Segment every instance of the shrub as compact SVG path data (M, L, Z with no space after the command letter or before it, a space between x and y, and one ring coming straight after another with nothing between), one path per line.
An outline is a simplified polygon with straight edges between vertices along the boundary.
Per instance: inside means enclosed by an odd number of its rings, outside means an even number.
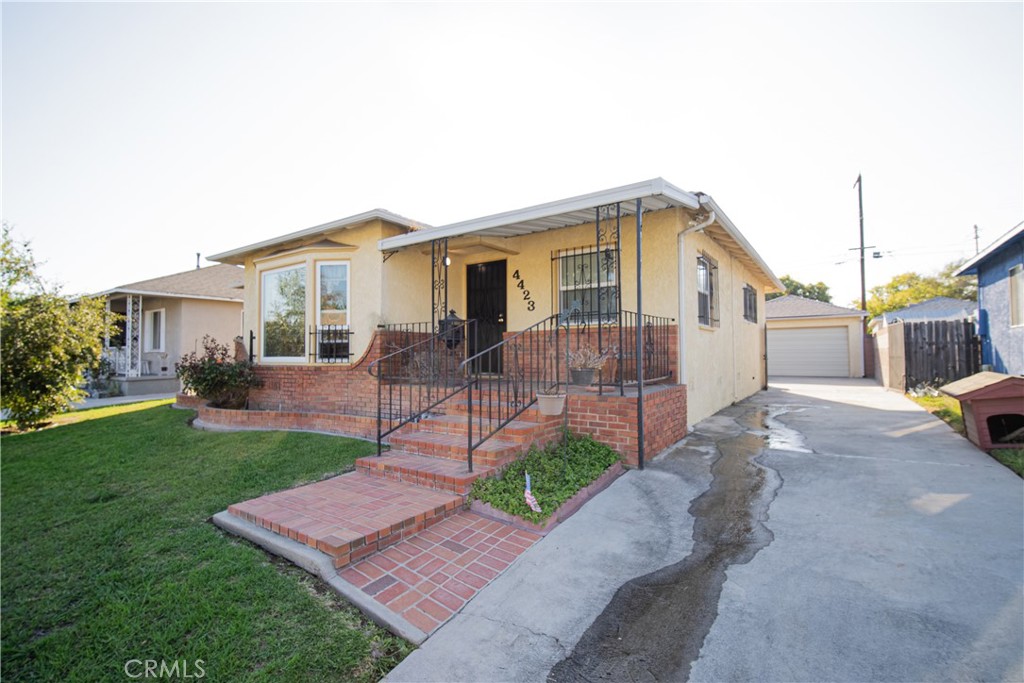
M578 436L567 432L566 437L567 453L563 453L561 440L548 446L542 450L534 448L523 458L511 464L499 477L478 479L473 485L471 497L485 502L500 510L534 523L542 523L560 506L581 489L593 482L609 467L620 460L620 455L606 445L598 442L586 435ZM531 490L542 509L540 513L533 512L526 503L524 496L526 471L531 475Z
M184 355L175 366L176 374L182 381L185 390L207 401L214 407L236 409L245 407L250 389L262 385L255 372L254 365L247 360L235 361L227 346L218 343L213 337L206 335L203 339L203 351L202 355L192 352Z

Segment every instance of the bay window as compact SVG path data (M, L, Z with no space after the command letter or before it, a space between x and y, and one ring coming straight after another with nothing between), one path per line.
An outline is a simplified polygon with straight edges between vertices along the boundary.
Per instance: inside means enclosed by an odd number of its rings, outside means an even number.
M262 338L263 350L262 355L263 359L305 360L306 324L306 265L302 265L267 271L262 274Z

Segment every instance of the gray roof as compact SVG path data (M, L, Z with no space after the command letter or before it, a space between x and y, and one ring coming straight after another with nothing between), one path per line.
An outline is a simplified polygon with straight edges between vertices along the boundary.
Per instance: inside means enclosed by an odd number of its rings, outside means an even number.
M976 313L978 306L976 302L955 299L947 297L936 297L893 311L889 311L875 318L873 322L881 318L888 324L898 321L924 321L947 320L961 320L970 318Z
M787 295L769 300L765 306L765 319L810 318L843 317L866 317L866 313L859 310L841 307L828 303L793 295Z
M180 273L122 285L99 293L98 295L123 294L138 294L174 297L242 301L243 297L242 290L244 269L231 265L218 264L213 266L195 269Z

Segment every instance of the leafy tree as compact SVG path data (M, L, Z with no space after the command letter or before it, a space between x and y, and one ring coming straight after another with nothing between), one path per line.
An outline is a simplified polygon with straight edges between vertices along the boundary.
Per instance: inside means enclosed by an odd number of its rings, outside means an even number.
M780 279L787 290L783 293L773 293L766 296L767 300L790 294L795 295L828 303L832 301L828 286L822 282L808 284L802 283L792 278L788 275L784 275Z
M50 289L37 273L37 265L28 243L14 241L9 225L3 224L0 269L0 374L2 378L0 405L21 429L37 427L54 414L66 410L85 393L78 388L85 369L97 363L102 350L102 338L114 328L112 317L107 314L103 300L83 298L73 304L54 287Z
M936 275L923 275L913 272L904 273L894 277L886 284L871 288L867 304L867 310L871 316L876 316L936 297L947 297L964 300L977 300L977 287L975 279L971 277L954 277L953 273L963 262L955 261L945 265Z

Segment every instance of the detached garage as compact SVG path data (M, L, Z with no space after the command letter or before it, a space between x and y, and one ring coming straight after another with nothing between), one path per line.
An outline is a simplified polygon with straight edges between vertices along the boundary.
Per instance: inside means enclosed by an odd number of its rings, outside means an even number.
M765 302L768 376L864 377L863 338L863 312L793 295L788 295Z

